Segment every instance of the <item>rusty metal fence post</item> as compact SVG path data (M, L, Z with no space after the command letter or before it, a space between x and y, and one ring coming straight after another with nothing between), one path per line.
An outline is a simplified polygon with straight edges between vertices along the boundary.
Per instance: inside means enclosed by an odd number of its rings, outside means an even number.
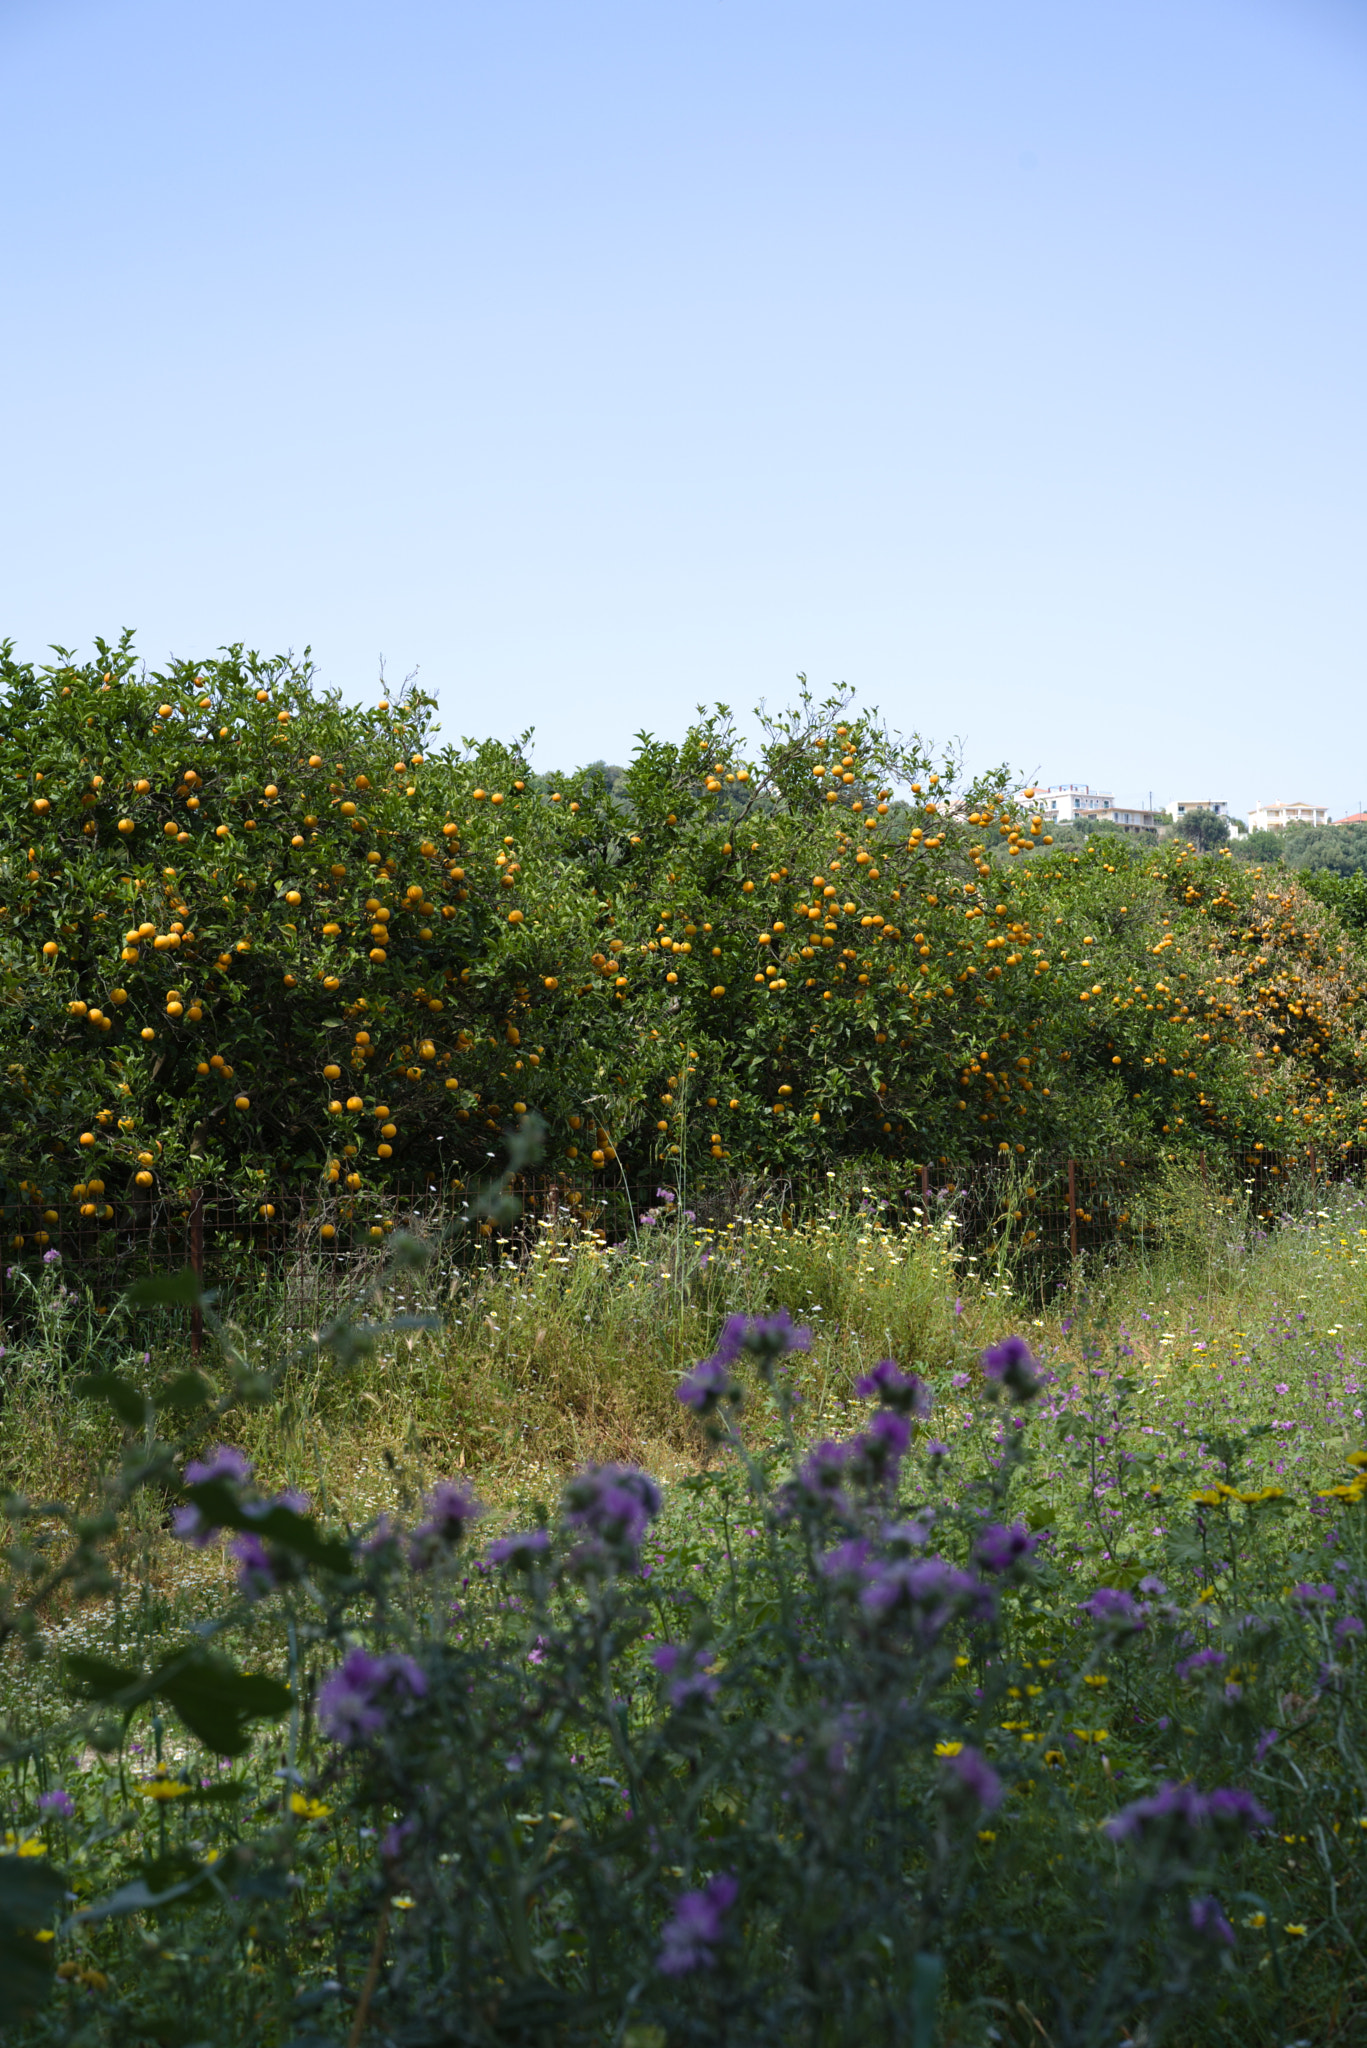
M1070 1244L1071 1258L1075 1263L1079 1255L1076 1195L1076 1166L1073 1158L1068 1159L1067 1194L1070 1234Z

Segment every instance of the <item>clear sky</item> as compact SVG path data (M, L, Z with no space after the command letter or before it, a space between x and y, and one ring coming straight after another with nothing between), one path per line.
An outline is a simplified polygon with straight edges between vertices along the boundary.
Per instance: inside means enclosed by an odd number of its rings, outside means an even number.
M135 625L145 655L312 646L326 677L357 697L415 667L441 701L447 735L536 731L541 766L624 755L638 726L677 735L699 700L782 702L798 669L819 687L845 680L902 726L964 741L970 761L1112 788L1121 800L1300 798L1358 810L1367 799L1367 8L1358 0L531 0L0 0L0 628L26 656Z

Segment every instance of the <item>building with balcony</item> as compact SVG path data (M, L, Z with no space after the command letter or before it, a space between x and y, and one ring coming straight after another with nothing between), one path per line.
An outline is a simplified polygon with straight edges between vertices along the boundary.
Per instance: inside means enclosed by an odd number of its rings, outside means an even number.
M1117 807L1112 803L1108 808L1087 814L1094 822L1108 822L1116 825L1125 832L1136 835L1157 835L1157 814L1150 809Z
M1185 815L1194 811L1208 812L1221 817L1229 817L1229 806L1227 801L1212 799L1173 800L1168 806L1168 810L1175 823L1181 823Z
M1249 811L1248 824L1251 831L1284 829L1287 825L1298 824L1321 826L1331 822L1327 808L1308 803L1279 801L1256 805Z
M1093 818L1113 806L1112 794L1092 790L1089 785L1066 784L1045 788L1036 786L1033 801L1037 813L1050 822L1071 823L1080 818Z

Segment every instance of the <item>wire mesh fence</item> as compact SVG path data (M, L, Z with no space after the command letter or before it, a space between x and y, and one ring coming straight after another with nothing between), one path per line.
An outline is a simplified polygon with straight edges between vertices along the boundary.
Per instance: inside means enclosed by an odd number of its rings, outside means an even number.
M885 1159L793 1178L712 1178L692 1188L666 1184L658 1168L647 1176L568 1174L521 1175L512 1183L517 1219L497 1223L481 1213L480 1188L458 1178L365 1186L359 1173L288 1188L205 1185L184 1190L109 1189L93 1178L59 1202L19 1189L4 1196L8 1258L0 1269L0 1321L11 1322L32 1290L24 1285L59 1255L67 1275L79 1275L99 1306L110 1305L139 1277L194 1268L227 1315L280 1318L293 1330L316 1327L362 1291L398 1229L422 1238L435 1253L423 1277L409 1283L413 1307L440 1307L474 1264L519 1260L539 1233L551 1228L613 1244L639 1244L681 1219L700 1232L733 1229L759 1213L789 1223L876 1211L887 1221L915 1229L943 1229L966 1254L1023 1269L1033 1292L1047 1293L1090 1257L1161 1247L1173 1231L1184 1188L1201 1187L1213 1214L1222 1206L1254 1227L1305 1209L1324 1185L1361 1175L1367 1155L1358 1150L1318 1159L1314 1147L1284 1152L1258 1145L1234 1156L1125 1155L1091 1160L997 1156L960 1165Z

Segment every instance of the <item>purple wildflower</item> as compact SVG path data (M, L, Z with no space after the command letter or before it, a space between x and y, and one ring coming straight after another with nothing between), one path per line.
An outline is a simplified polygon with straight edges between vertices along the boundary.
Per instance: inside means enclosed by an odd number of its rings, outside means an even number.
M828 1439L815 1446L804 1461L797 1475L798 1488L809 1501L831 1506L841 1513L848 1513L848 1506L842 1490L846 1475L846 1465L851 1445Z
M936 1439L928 1442L925 1447L927 1456L936 1460L946 1457L949 1452L949 1446L941 1440Z
M1101 1587L1082 1603L1083 1610L1096 1622L1118 1632L1128 1629L1138 1630L1145 1626L1145 1610L1129 1593L1119 1588Z
M820 1569L824 1577L838 1583L856 1586L862 1582L869 1568L871 1554L869 1542L860 1536L840 1544L824 1554L820 1561Z
M43 1263L49 1266L62 1260L62 1253L57 1248L51 1248L43 1253Z
M485 1554L487 1562L492 1565L509 1566L516 1570L527 1571L548 1554L550 1547L550 1537L543 1528L492 1540L488 1545Z
M676 1388L676 1398L702 1417L708 1416L724 1401L738 1406L743 1398L743 1390L725 1361L717 1355L697 1363Z
M195 1504L186 1504L174 1509L171 1520L171 1533L176 1540L188 1543L198 1548L205 1548L219 1532L218 1525L209 1523Z
M1295 1585L1293 1597L1296 1601L1304 1605L1325 1604L1333 1603L1336 1598L1336 1590L1333 1585L1326 1582L1318 1585L1302 1582Z
M69 1793L61 1787L54 1787L40 1795L37 1803L39 1811L52 1814L62 1819L71 1819L75 1813L75 1804Z
M877 1364L872 1371L857 1380L855 1391L860 1398L880 1400L886 1408L901 1414L923 1419L929 1414L933 1403L932 1391L918 1375L903 1373L893 1359L887 1358Z
M1254 1795L1241 1786L1214 1789L1205 1799L1207 1814L1215 1822L1241 1826L1249 1832L1272 1825L1272 1816Z
M238 1584L240 1592L249 1600L261 1599L274 1590L279 1582L278 1569L279 1559L254 1533L244 1533L235 1537L228 1546L229 1552L238 1563Z
M1194 1674L1199 1674L1205 1671L1218 1671L1226 1664L1227 1658L1224 1652L1208 1647L1177 1663L1174 1673L1180 1681Z
M973 1799L983 1810L992 1811L1002 1802L1003 1786L999 1776L977 1749L966 1744L958 1753L944 1760L950 1773L958 1780L959 1788Z
M1255 1766L1260 1764L1279 1738L1279 1731L1269 1727L1261 1733L1255 1746L1253 1760Z
M609 1465L587 1467L570 1479L562 1495L565 1524L589 1536L605 1552L634 1553L649 1523L659 1514L663 1501L657 1484L638 1467Z
M938 1556L918 1560L902 1559L886 1565L870 1577L860 1597L860 1606L870 1619L879 1622L901 1611L911 1611L918 1629L925 1635L937 1635L958 1611L970 1607L979 1612L990 1611L991 1593L979 1580Z
M787 1310L781 1309L771 1316L748 1316L737 1314L728 1318L719 1337L714 1355L715 1360L723 1366L734 1365L744 1352L755 1359L763 1377L769 1378L777 1361L789 1352L810 1350L811 1332L808 1327L795 1326Z
M1040 1389L1039 1368L1027 1342L1019 1336L1011 1336L984 1352L980 1362L985 1378L1003 1384L1019 1400L1031 1399Z
M1189 1918L1193 1931L1210 1939L1232 1947L1236 1941L1234 1931L1219 1902L1212 1894L1192 1898L1189 1907Z
M1254 1796L1242 1788L1220 1788L1205 1796L1192 1784L1167 1781L1153 1795L1130 1803L1103 1824L1105 1832L1116 1842L1147 1836L1157 1826L1192 1831L1212 1822L1242 1826L1250 1831L1271 1824L1271 1816Z
M714 1653L705 1647L686 1651L676 1644L666 1643L658 1646L652 1654L652 1662L661 1675L672 1680L668 1687L669 1702L676 1709L707 1702L715 1698L719 1690L719 1680L710 1669Z
M850 1441L843 1447L845 1452L844 1471L851 1480L873 1487L881 1487L896 1479L901 1460L910 1444L911 1424L907 1416L883 1408L872 1417L869 1429Z
M1009 1528L999 1524L989 1525L978 1538L973 1552L981 1568L994 1573L1002 1573L1029 1556L1038 1546L1039 1538L1031 1534L1019 1520Z
M193 1460L184 1468L183 1483L187 1486L221 1479L244 1484L251 1476L254 1467L239 1448L225 1444L218 1444L211 1452L206 1460Z
M934 1508L924 1508L911 1520L885 1523L880 1532L881 1540L894 1557L905 1557L923 1548L929 1537L936 1517Z
M411 1701L423 1697L427 1691L427 1677L413 1659L398 1652L378 1659L359 1647L350 1651L342 1664L319 1690L317 1708L319 1725L325 1736L343 1746L351 1746L381 1733L387 1723L383 1703L387 1695Z
M725 1936L725 1917L736 1900L739 1885L733 1876L722 1874L710 1880L704 1889L684 1893L676 1900L672 1917L664 1926L657 1966L663 1975L681 1975L699 1967L713 1968L717 1960L717 1950Z
M379 1852L382 1858L391 1861L397 1860L403 1853L409 1839L419 1831L419 1823L416 1816L410 1815L400 1822L391 1823L384 1832L379 1845Z
M442 1480L434 1486L425 1501L426 1519L414 1529L410 1545L410 1560L418 1569L429 1565L444 1548L455 1549L471 1524L483 1515L484 1509L467 1486L460 1481Z
M1364 1623L1356 1616L1349 1615L1343 1617L1335 1624L1333 1632L1335 1641L1341 1644L1349 1638L1364 1635Z

